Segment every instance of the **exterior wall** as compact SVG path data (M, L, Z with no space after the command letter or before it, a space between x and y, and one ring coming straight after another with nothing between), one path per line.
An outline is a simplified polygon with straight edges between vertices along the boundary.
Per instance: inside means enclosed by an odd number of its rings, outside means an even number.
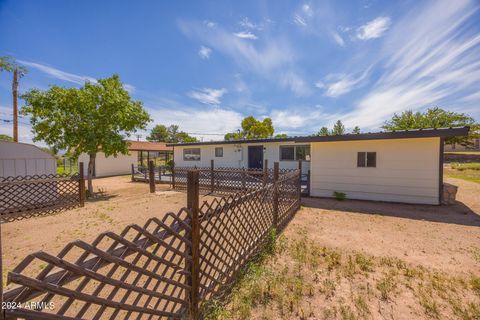
M136 165L138 160L137 151L130 151L128 155L124 155L120 154L115 157L113 156L105 157L105 154L102 152L97 153L95 163L95 177L101 177L118 175L131 174L131 164ZM79 157L78 162L84 162L84 175L87 176L88 172L88 168L89 156L86 154L81 154Z
M54 157L34 145L29 144L0 141L0 177L33 175L56 174L56 161Z
M294 169L298 168L298 161L279 161L280 153L279 147L282 145L307 145L310 143L278 142L268 142L264 143L227 144L202 145L194 146L174 146L174 161L176 166L183 167L210 167L210 162L213 158L216 167L248 168L248 146L264 146L264 160L268 160L268 164L269 168L273 168L273 162L279 162L280 169ZM200 161L185 161L183 158L183 150L189 148L200 148ZM223 147L223 157L215 157L215 147ZM310 161L303 161L302 168L304 173L307 173L310 167Z
M439 166L440 138L417 138L409 139L370 140L329 142L317 142L311 143L311 196L332 197L334 191L343 192L351 199L431 204L439 204ZM357 167L357 152L376 152L376 167Z

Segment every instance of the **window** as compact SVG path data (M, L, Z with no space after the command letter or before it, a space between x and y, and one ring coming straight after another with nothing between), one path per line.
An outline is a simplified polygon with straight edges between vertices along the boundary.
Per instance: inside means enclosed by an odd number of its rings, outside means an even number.
M280 160L283 161L291 161L300 160L309 161L310 159L310 146L308 145L300 145L296 146L280 146Z
M215 150L215 157L223 157L223 147L216 147Z
M184 149L183 151L183 155L184 161L200 161L200 148L190 148L188 149Z
M376 152L358 152L357 155L357 167L376 167Z

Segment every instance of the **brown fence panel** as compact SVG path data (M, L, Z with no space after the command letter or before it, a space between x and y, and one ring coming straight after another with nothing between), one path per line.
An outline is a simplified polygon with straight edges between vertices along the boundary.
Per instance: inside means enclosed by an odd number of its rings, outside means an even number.
M40 251L27 256L8 276L8 282L20 285L4 294L5 304L10 307L5 310L7 319L25 318L32 319L161 319L180 318L188 308L188 295L190 288L186 280L188 273L185 266L192 258L188 255L190 243L184 235L191 230L188 222L189 210L183 209L176 214L167 213L162 220L155 218L148 220L143 227L134 224L127 227L119 235L109 231L101 234L91 244L78 240L70 243L56 256ZM38 308L32 308L27 303L35 300Z
M80 191L79 176L60 175L40 175L17 177L0 177L0 208L1 222L8 222L46 214L74 207L80 205L81 200L80 195Z

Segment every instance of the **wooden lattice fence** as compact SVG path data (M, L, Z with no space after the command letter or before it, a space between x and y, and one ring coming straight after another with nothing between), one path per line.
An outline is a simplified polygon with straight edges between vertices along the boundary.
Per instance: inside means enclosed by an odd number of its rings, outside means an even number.
M8 281L18 286L3 294L6 319L144 319L199 318L207 302L228 292L242 267L261 250L272 228L282 229L300 207L300 176L299 169L281 173L276 163L271 180L256 187L200 204L201 170L191 170L187 172L187 206L176 213L167 213L161 219L153 218L147 221L143 227L133 224L126 227L122 233L104 232L91 243L78 240L70 243L56 256L40 251L28 256L8 274ZM27 304L34 301L36 305Z
M82 170L81 174L73 175L59 174L10 177L0 177L0 222L8 222L48 214L77 206L82 206L84 202L85 187Z

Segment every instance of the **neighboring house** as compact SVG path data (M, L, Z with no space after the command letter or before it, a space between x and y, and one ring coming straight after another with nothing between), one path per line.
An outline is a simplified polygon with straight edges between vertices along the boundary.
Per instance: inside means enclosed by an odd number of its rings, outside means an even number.
M56 160L52 155L44 151L35 145L23 143L0 141L0 177L19 176L26 176L41 175L56 174Z
M334 191L344 192L347 198L382 201L431 204L439 204L443 182L443 149L445 137L468 135L469 127L456 128L433 129L325 136L298 137L281 139L268 139L187 143L174 145L174 160L177 167L209 167L213 158L216 167L255 168L262 168L264 160L268 160L269 168L273 167L273 162L279 161L280 168L296 168L298 159L306 160L302 167L305 171L310 170L310 196L332 197Z
M120 154L116 156L112 156L106 157L104 153L102 152L97 153L94 168L94 177L104 177L109 176L122 175L131 173L131 165L138 166L147 166L149 160L153 160L156 165L164 165L169 161L173 159L173 148L168 146L162 142L134 141L128 141L129 145L128 150L130 151L125 155ZM84 174L87 175L89 156L86 154L81 154L78 161L80 162L84 162Z
M471 140L472 144L472 145L468 147L458 144L452 143L454 144L446 144L445 147L444 151L447 152L452 152L471 151L480 151L480 138L475 138Z

